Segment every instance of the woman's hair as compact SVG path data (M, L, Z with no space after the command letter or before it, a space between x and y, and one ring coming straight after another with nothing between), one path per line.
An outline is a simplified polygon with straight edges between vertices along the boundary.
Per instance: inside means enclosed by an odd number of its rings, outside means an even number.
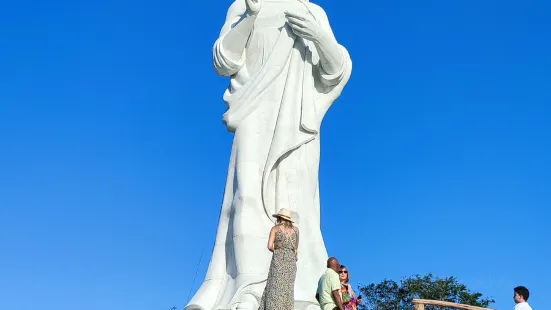
M340 265L339 270L339 271L343 269L346 269L347 273L346 274L346 278L345 282L348 283L350 279L350 273L346 266L344 265Z
M287 227L293 227L293 226L292 222L287 220L280 217L278 217L277 220L277 224L280 225Z

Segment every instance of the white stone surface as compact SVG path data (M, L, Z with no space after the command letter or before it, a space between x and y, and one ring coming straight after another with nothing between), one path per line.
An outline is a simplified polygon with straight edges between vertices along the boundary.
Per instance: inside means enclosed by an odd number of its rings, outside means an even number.
M325 11L320 7L305 0L236 0L229 8L226 20L213 49L213 60L216 73L230 77L230 84L223 97L228 109L223 118L223 122L234 137L225 190L215 243L207 273L203 283L185 309L257 309L265 285L272 253L267 250L268 233L274 223L271 215L283 208L291 209L300 232L295 291L295 309L319 309L315 297L318 279L326 269L327 253L320 229L320 214L318 176L320 149L319 129L325 113L337 98L350 78L352 64L347 50L336 42Z

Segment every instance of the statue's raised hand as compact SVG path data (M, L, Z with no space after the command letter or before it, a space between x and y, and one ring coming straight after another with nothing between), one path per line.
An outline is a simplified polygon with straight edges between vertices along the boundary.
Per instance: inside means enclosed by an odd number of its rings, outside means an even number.
M247 10L248 14L252 16L258 14L261 8L263 0L245 0L246 2Z
M294 34L307 40L314 42L318 42L322 37L324 33L318 22L314 18L311 14L307 14L291 12L286 11L285 14L287 20Z

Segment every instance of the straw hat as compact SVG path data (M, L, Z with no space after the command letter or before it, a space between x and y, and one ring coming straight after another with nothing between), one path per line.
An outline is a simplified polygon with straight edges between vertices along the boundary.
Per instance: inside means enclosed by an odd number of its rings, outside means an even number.
M287 220L291 222L293 222L291 218L292 214L291 211L285 208L282 208L277 214L273 214L273 217L279 218Z

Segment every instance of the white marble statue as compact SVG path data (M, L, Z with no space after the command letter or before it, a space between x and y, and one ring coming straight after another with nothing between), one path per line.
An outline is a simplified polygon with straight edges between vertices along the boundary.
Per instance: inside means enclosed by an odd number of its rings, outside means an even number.
M272 215L282 208L290 209L301 232L295 287L295 309L319 309L315 296L318 280L326 268L327 253L320 229L320 212L318 182L318 170L320 155L320 125L327 110L339 96L350 77L352 65L348 51L336 41L325 12L321 7L306 0L235 0L228 10L226 20L213 51L214 68L219 75L231 77L230 84L224 95L228 110L223 116L223 122L234 135L225 191L212 257L203 283L185 309L189 310L236 309L257 309L266 282L271 256L267 248L268 235L273 224Z

